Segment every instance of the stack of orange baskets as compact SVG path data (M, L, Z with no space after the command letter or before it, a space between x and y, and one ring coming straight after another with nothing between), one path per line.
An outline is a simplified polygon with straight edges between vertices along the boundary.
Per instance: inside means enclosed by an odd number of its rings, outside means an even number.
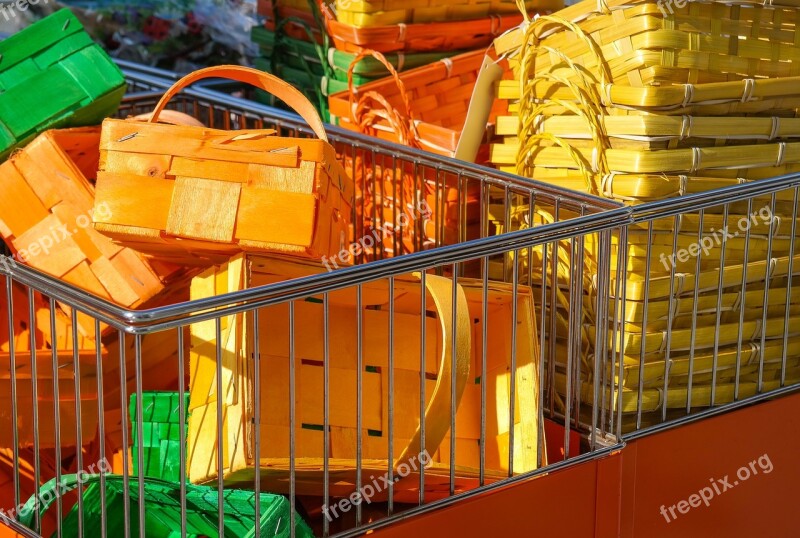
M547 12L563 7L562 0L511 1L459 0L444 1L428 0L336 0L335 5L326 10L326 28L337 49L357 53L348 74L349 89L329 96L331 122L355 131L453 158L465 125L474 88L482 67L485 54L495 37L521 24L527 11ZM442 178L432 169L428 175L388 167L385 163L364 163L356 168L357 207L363 208L366 227L391 228L407 217L415 223L424 208L436 215L447 214L448 218L431 220L445 223L442 229L429 228L427 221L411 230L405 230L399 241L384 241L374 256L389 256L416 251L438 244L467 240L480 235L480 191L461 193L461 201L466 200L466 207L460 207L458 178ZM464 49L468 52L400 73L384 55ZM387 68L390 76L358 87L353 82L354 65L366 58L376 59ZM509 114L504 102L498 102L491 112L486 132L497 116ZM487 162L490 153L485 136L476 161Z

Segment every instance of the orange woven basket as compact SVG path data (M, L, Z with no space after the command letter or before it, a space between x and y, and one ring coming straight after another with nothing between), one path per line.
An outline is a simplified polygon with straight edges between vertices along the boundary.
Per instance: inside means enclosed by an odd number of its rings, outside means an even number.
M176 261L185 265L202 265L213 259L225 259L242 250L316 258L337 253L346 245L353 199L352 183L336 158L319 115L304 95L287 83L269 74L241 66L218 66L197 71L180 80L167 91L156 107L151 122L132 122L109 119L103 122L95 207L105 202L110 209L106 215L95 215L94 228L117 241L163 260ZM313 139L274 136L273 129L258 129L233 132L189 126L166 126L153 123L171 98L189 84L207 78L224 78L253 85L282 99L307 121L317 136Z
M17 446L22 447L33 446L36 435L40 448L74 447L90 441L95 433L98 419L96 369L98 344L93 339L80 334L74 335L70 318L52 305L47 298L37 292L29 293L23 286L13 283L9 291L7 281L0 277L0 304L6 305L10 301L14 309L0 308L0 447L14 447L13 424L17 425ZM12 382L15 387L17 403L16 416L11 402ZM38 430L34 430L34 405L38 406ZM108 357L105 348L100 345L101 356ZM60 402L57 417L54 405L55 400ZM33 380L37 381L37 392L33 392ZM76 403L80 409L80 417L76 413ZM51 324L55 325L55 333L51 332ZM58 432L55 427L58 422L61 428Z
M151 306L172 282L186 276L180 266L147 259L134 251L114 243L91 227L93 217L106 216L107 206L94 207L94 179L98 171L100 127L89 127L46 131L0 166L0 237L8 246L18 261L124 307L135 308ZM90 334L94 334L94 321L80 314L78 323Z
M349 72L350 90L332 95L329 100L332 121L345 128L453 158L465 121L473 87L484 58L484 51L474 51L399 74L380 52L366 51L356 55ZM387 257L426 249L438 244L450 244L479 235L480 213L478 188L459 195L459 186L456 178L443 179L430 170L419 177L410 166L389 166L384 162L368 163L359 161L354 164L357 202L358 222L364 223L363 234L356 230L354 236L369 236L379 230L386 232L375 250L365 249L370 257ZM391 74L386 78L355 88L352 82L352 68L365 56L371 56L383 63ZM484 144L481 158L488 160L488 144ZM502 107L497 107L491 116L507 113ZM351 169L351 164L346 162L346 169Z
M478 50L439 61L398 75L394 67L377 51L364 51L356 56L348 74L350 83L348 92L340 92L329 97L331 122L347 129L447 156L453 158L464 125L475 82L484 58L484 51ZM352 83L352 71L357 62L368 55L382 62L388 69L390 76L356 88ZM490 122L499 115L507 114L505 103L498 101L493 109Z
M277 32L278 20L286 21L281 32L291 38L305 41L309 41L309 35L306 28L311 29L315 39L319 44L323 43L320 25L309 4L308 9L302 9L296 6L288 5L283 5L280 0L267 0L264 2L259 2L258 13L266 18L265 27L268 31ZM289 19L297 19L301 24L296 23ZM308 28L303 27L304 23Z

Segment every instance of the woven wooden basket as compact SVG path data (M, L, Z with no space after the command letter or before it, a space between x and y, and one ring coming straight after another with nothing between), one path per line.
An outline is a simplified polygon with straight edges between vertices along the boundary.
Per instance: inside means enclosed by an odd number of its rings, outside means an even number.
M426 471L426 492L432 500L449 488L450 372L455 369L458 406L456 416L456 491L463 491L477 486L481 413L480 340L486 328L489 353L487 370L486 457L487 480L536 469L539 430L537 406L539 388L536 325L530 292L520 286L515 304L511 286L501 283L490 286L491 317L485 320L482 313L483 285L478 281L459 278L457 318L452 316L453 283L448 278L428 275L423 290L417 277L395 279L395 343L386 340L388 287L383 282L366 285L361 315L352 289L330 296L330 446L323 446L322 363L326 356L322 336L323 308L317 298L295 304L296 386L296 486L299 494L319 494L322 488L323 453L328 452L332 481L330 495L343 497L353 492L356 464L357 321L360 314L364 322L363 416L363 469L367 472L383 472L420 453L419 431L420 383L420 300L428 296L426 370L428 376L425 448L433 459ZM224 321L222 404L226 414L224 478L227 484L252 485L254 465L261 465L262 484L274 491L289 491L289 409L289 312L287 304L261 310L258 341L250 334L253 320L241 315ZM216 478L216 347L213 327L203 322L192 327L192 379L189 469L192 482ZM313 265L248 256L238 258L195 279L192 293L198 298L252 286L263 285L320 271ZM260 380L262 453L258 462L252 451L254 381L251 358L256 343L263 367ZM517 409L526 409L514 419L515 446L509 447L509 363L516 342ZM389 348L394 348L394 408L407 410L389 419L386 356ZM395 484L395 499L418 499L418 475ZM454 353L446 344L453 331L460 336ZM513 341L509 328L516 307L517 337ZM509 449L514 451L514 469L508 469ZM391 419L393 444L389 444Z
M323 27L318 24L318 16L314 11L312 6L313 0L268 0L258 5L258 14L266 18L264 28L271 32L276 32L281 21L285 21L285 34L292 38L306 41L315 41L320 44L326 36ZM311 29L312 34L308 33L307 28Z
M417 147L442 155L453 157L464 125L474 85L483 60L483 51L473 51L399 74L381 53L373 52L364 52L356 56L349 72L351 83L349 91L332 95L329 100L333 122L343 127L387 140ZM361 58L370 58L383 64L390 73L389 77L356 88L352 83L352 74ZM494 110L494 118L504 112L500 103Z
M634 204L708 190L800 170L797 152L798 68L794 42L796 9L699 2L663 16L656 2L609 1L604 3L582 2L498 38L496 48L508 57L517 81L499 81L496 96L508 103L509 115L498 118L492 161L506 171ZM614 345L624 356L622 370L605 371L606 379L617 379L623 389L622 399L612 406L623 413L654 413L648 420L659 421L663 412L720 404L779 385L784 336L788 335L790 348L800 337L800 286L789 286L788 276L797 226L793 192L778 193L773 204L768 196L728 206L727 221L721 207L708 209L703 216L690 214L630 228L624 252L614 237L610 262L626 268L626 310L610 313L625 329L624 339L610 331L608 345ZM582 397L592 399L596 318L589 293L583 332ZM724 243L713 240L714 234L769 206L771 214ZM585 274L596 274L596 246L591 238L586 243ZM568 302L557 301L558 335L567 334ZM668 260L675 253L710 242L702 254ZM566 389L565 365L560 363L556 382L562 395ZM794 357L785 364L789 381L800 376ZM567 271L573 260L559 259ZM792 273L800 274L796 257ZM626 429L637 425L625 420Z
M94 340L78 334L77 341L73 340L73 329L71 320L56 308L51 310L51 303L39 293L29 294L24 288L15 284L11 287L12 315L10 320L8 308L0 309L0 404L0 447L13 447L13 424L17 425L17 446L33 446L35 435L41 448L81 446L94 438L98 419L96 370L98 353ZM12 378L11 365L12 337L13 343L16 390L17 417L12 414ZM5 279L0 279L0 304L7 305L8 293ZM34 408L38 414L38 430L34 429ZM34 401L33 379L37 381L36 401ZM51 331L51 322L55 324L55 337ZM55 401L59 402L57 417L55 409ZM101 344L100 351L106 357L106 352ZM80 411L80 416L76 416L76 404ZM34 313L34 319L29 318L31 309ZM13 336L9 335L9 328L13 328ZM35 327L35 333L31 334L31 327Z
M336 158L318 114L300 92L281 80L253 69L237 66L221 66L198 71L178 81L162 98L153 114L156 118L171 97L196 80L219 77L253 85L281 97L309 122L319 139L275 137L275 130L253 130L234 133L191 126L165 126L150 122L128 122L108 119L103 124L96 205L107 202L113 214L103 219L94 217L95 230L162 259L175 259L186 265L207 264L208 259L224 259L244 250L317 258L337 253L346 245L354 196L352 183Z
M563 0L527 0L523 3L512 0L336 0L335 7L337 17L340 22L357 27L384 26L405 23L429 23L448 20L465 20L482 19L496 15L504 15L517 14L521 4L528 11L536 10L541 11L557 10L563 7Z
M345 128L452 157L461 135L473 86L482 62L483 52L474 51L399 74L382 54L375 52L358 54L350 67L350 76L363 59L371 59L390 71L389 77L355 88L351 78L350 90L330 96L331 120ZM459 217L459 187L455 181L443 181L429 171L421 172L426 176L421 183L411 166L388 167L385 162L361 162L346 164L346 169L354 169L357 195L357 212L361 212L364 227L361 238L387 226L400 232L399 241L384 240L377 250L388 256L425 249L437 244L450 244L470 237L469 227L480 226L479 192L471 187L461 195L466 202ZM488 145L484 145L482 160L488 157ZM412 226L401 226L401 219L406 219ZM496 109L493 118L504 111ZM375 256L371 250L367 257Z
M520 14L465 21L456 21L376 26L361 28L347 24L329 16L326 20L326 27L337 49L357 53L365 49L375 50L383 53L400 51L415 52L470 50L487 47L493 39L504 32L517 26L524 19Z
M120 70L103 50L92 39L75 16L68 9L62 9L28 27L0 43L0 163L16 148L23 147L40 133L53 128L95 125L116 111L125 92L125 80Z
M637 87L668 84L692 84L738 80L750 77L770 78L800 75L800 69L794 61L800 56L800 50L795 42L796 8L754 3L742 5L712 1L690 2L682 7L652 0L619 2L599 2L586 0L560 11L557 17L543 17L524 33L538 51L522 69L531 74L557 71L569 61L579 63L589 73L606 79L602 81Z
M0 166L0 189L6 194L0 198L0 235L19 261L126 308L135 308L152 303L167 286L182 276L183 272L179 266L146 259L134 251L116 244L90 226L94 215L94 179L97 173L99 158L100 128L90 127L47 131ZM80 326L89 334L94 335L94 321L79 315ZM100 205L97 209L97 216L106 217L108 208Z

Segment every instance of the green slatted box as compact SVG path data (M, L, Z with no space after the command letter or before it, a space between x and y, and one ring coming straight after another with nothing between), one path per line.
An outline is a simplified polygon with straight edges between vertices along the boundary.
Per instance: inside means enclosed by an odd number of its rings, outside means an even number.
M49 129L100 124L104 118L115 113L126 90L124 77L120 70L100 47L94 43L76 17L68 10L62 9L28 27L0 43L0 161L5 160L13 150L26 144L42 132Z
M104 525L108 536L117 537L126 535L126 527L130 536L142 536L148 538L176 538L181 536L181 500L179 484L148 478L144 482L144 497L140 498L138 479L131 479L128 485L130 504L129 520L125 519L125 493L123 476L105 475L104 490L101 490L100 475L83 475L79 484L76 475L66 475L61 478L61 491L83 486L83 536L99 536ZM290 538L290 503L284 496L260 493L259 517L255 513L255 492L240 490L224 490L222 497L224 530L221 534L218 529L219 495L216 487L198 486L186 484L186 538L214 537L227 538L252 538L257 535L274 538ZM19 515L19 522L37 532L35 517L36 504L43 513L59 495L55 478L41 487L39 497L31 497ZM76 503L63 520L60 536L64 538L80 538L78 507ZM313 532L297 513L295 519L295 537L300 538L313 538ZM139 529L139 506L144 501L144 527ZM104 504L107 518L101 517Z
M133 444L131 454L133 465L133 474L139 476L138 446L143 446L143 458L144 476L176 482L181 481L180 468L180 459L182 439L180 435L179 392L144 392L142 396L143 416L143 442L139 443L136 408L136 394L131 394L129 406ZM183 421L185 425L188 417L189 394L187 391L184 395L184 414Z
M254 60L254 67L263 71L272 73L301 90L316 107L325 121L329 121L328 96L348 90L348 70L356 54L340 51L327 45L327 38L322 45L293 38L283 35L276 37L276 33L262 27L254 27L251 31L251 40L259 46L262 56ZM459 50L446 52L430 52L407 54L385 54L387 61L400 72L429 64L444 58L458 54ZM386 67L373 57L367 57L360 60L354 70L353 80L356 87L389 75ZM283 106L277 99L263 91L256 91L256 100L271 106Z

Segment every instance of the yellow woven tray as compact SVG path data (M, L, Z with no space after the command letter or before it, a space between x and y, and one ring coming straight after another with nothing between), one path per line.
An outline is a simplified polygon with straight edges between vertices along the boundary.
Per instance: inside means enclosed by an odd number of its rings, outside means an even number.
M800 53L795 42L796 9L753 4L743 7L716 2L692 2L682 7L652 1L630 2L611 8L590 0L572 7L580 7L572 18L566 9L553 18L542 17L526 30L525 34L531 44L537 47L537 54L526 59L520 67L529 78L538 73L556 71L566 58L580 64L590 72L598 72L605 81L637 87L656 84L721 82L748 77L786 77L800 74L800 66L792 62Z
M736 366L758 368L763 354L764 368L771 371L782 364L783 352L783 339L766 341L762 352L760 343L745 343L740 350L738 346L727 347L716 354L716 370L725 377L735 372ZM661 360L646 363L642 366L632 361L623 365L623 377L619 378L618 368L610 365L606 375L613 375L627 388L638 388L640 380L640 369L643 368L642 380L645 387L663 387L666 361ZM703 351L694 355L693 363L686 355L671 357L668 363L669 373L669 386L679 386L688 380L690 364L693 374L704 374L712 372L714 367L714 352ZM788 341L786 352L788 365L796 366L800 361L797 356L800 351L800 339L794 338ZM693 376L693 382L699 380Z
M652 116L604 116L598 119L611 147L615 149L668 149L715 146L757 142L784 141L800 138L800 118L762 117L728 117ZM569 141L574 147L586 140L586 144L593 143L592 136L593 125L583 116L542 116L539 129ZM502 116L497 120L496 135L516 137L519 127L519 118L515 116Z
M675 387L669 389L665 398L662 388L645 389L642 394L641 412L651 412L661 410L663 405L670 409L676 409L687 408L688 387ZM738 400L751 397L758 393L772 391L782 386L780 380L765 380L759 392L757 382L746 375L739 383ZM611 401L615 411L620 409L623 414L637 413L639 396L638 389L623 389L622 393L621 404L616 400ZM692 409L702 408L711 406L711 384L704 385L693 385L691 392ZM715 392L714 405L721 405L733 402L735 394L735 383L717 383ZM581 383L581 397L583 401L592 401L594 394L593 385L589 383ZM793 369L787 372L786 386L800 382L800 371ZM556 374L556 388L563 393L566 389L566 380L562 374ZM631 423L623 427L623 431L629 431L635 429ZM605 396L607 402L612 398L609 390Z
M341 22L358 27L379 26L399 24L437 22L449 20L468 20L515 14L519 12L518 2L514 0L336 0L336 17ZM526 11L553 11L563 8L563 0L525 0L524 5Z

